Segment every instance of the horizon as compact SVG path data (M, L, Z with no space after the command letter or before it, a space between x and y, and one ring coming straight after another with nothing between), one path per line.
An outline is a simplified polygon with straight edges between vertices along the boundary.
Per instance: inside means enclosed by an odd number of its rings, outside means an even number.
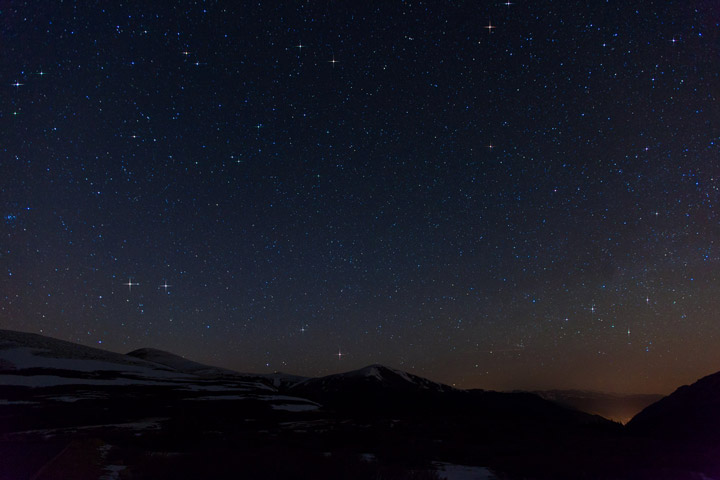
M13 332L34 334L112 353L127 355L139 350L148 349L177 356L187 360L208 366L221 368L233 371L240 374L256 375L264 375L277 373L309 378L315 378L352 372L375 366L379 366L409 373L439 383L454 387L463 390L479 389L491 391L508 392L549 392L553 391L572 392L614 395L668 395L681 386L692 384L704 377L719 372L714 371L700 376L694 379L678 385L667 392L648 392L603 390L587 388L560 387L525 387L519 386L511 388L492 388L480 386L464 386L434 378L412 369L404 369L394 365L385 363L347 364L338 363L336 371L314 374L306 374L290 370L265 370L261 369L257 371L240 368L231 368L230 366L203 361L177 352L149 346L144 346L124 351L111 350L102 344L85 344L40 333L18 330L7 330Z
M396 2L371 3L285 2L76 6L72 4L13 5L1 11L7 47L0 69L2 153L0 157L0 328L25 330L119 351L152 346L213 365L257 371L291 370L311 377L380 362L448 385L490 389L572 389L635 393L666 393L720 369L720 216L720 136L717 127L718 6L674 1L652 6L612 2Z

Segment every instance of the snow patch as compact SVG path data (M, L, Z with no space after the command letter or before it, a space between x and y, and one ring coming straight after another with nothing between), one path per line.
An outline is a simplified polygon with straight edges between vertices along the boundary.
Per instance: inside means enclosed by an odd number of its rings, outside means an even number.
M53 397L45 397L47 398L55 401L69 403L73 403L84 399L83 397L63 396L55 396Z
M319 408L317 405L305 404L277 404L275 405L271 405L274 410L280 410L294 412L313 411Z
M493 474L489 469L482 467L458 465L444 462L432 462L435 468L440 477L446 480L498 480L498 477Z
M217 395L213 396L207 396L191 398L185 400L192 401L199 401L230 400L246 400L250 398L250 397L242 395Z
M120 478L120 472L126 469L126 466L120 465L108 465L104 467L104 474L98 480L116 480Z
M34 375L30 376L14 375L0 375L0 385L7 386L22 386L34 388L48 387L66 385L100 385L107 386L130 385L151 385L155 386L160 385L177 385L177 383L127 378L108 379L110 380L100 379L70 378L51 375Z
M39 402L27 401L17 401L2 399L0 399L0 406L11 405L30 405L39 404Z
M283 400L296 402L300 401L317 405L316 403L302 398L290 396L282 395L262 395L257 397L258 398L264 400L274 401L279 400Z
M274 391L269 387L262 384L249 383L233 384L232 386L226 385L205 385L201 383L195 384L183 385L182 390L197 392L246 392L259 389Z

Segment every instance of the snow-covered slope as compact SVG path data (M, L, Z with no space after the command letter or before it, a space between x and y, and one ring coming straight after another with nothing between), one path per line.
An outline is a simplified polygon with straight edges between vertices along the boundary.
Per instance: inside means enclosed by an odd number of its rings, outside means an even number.
M63 385L80 383L97 385L139 383L183 380L186 376L167 367L124 355L84 346L35 334L4 330L0 330L0 385L40 386Z
M0 330L0 385L8 385L32 387L44 387L66 385L118 386L123 385L160 385L173 386L193 391L227 389L230 385L211 384L202 374L214 368L188 361L174 355L163 352L163 359L180 359L175 366L184 368L174 368L173 362L162 363L85 346L36 334L4 330ZM231 385L233 389L276 391L273 387L254 381L243 382L239 379Z
M248 401L259 402L274 410L305 411L316 410L320 405L300 397L279 395L272 376L246 375L220 368L207 366L164 351L149 348L137 350L130 355L123 355L35 334L4 330L0 330L0 387L33 387L30 392L38 391L39 399L71 403L76 401L109 397L104 387L162 387L162 390L153 390L177 401ZM55 387L49 397L43 387ZM286 375L279 374L276 379L290 381ZM57 392L57 387L63 387L62 393Z

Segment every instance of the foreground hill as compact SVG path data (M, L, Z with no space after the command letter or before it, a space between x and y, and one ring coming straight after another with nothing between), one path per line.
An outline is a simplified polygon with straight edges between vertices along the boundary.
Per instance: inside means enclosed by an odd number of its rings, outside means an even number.
M649 406L633 418L628 424L628 428L634 432L645 433L680 440L693 440L720 444L720 371L700 379L691 385L682 386L670 395Z

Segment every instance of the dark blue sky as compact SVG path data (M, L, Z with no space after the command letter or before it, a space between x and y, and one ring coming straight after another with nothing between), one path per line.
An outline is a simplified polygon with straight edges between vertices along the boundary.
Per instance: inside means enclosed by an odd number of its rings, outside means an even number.
M314 376L381 362L457 386L491 388L589 388L618 391L663 392L720 369L719 226L717 208L720 195L719 110L720 9L711 1L564 2L543 0L528 2L182 2L168 9L151 2L1 2L0 113L0 328L26 330L121 352L150 345L239 371L283 371Z

